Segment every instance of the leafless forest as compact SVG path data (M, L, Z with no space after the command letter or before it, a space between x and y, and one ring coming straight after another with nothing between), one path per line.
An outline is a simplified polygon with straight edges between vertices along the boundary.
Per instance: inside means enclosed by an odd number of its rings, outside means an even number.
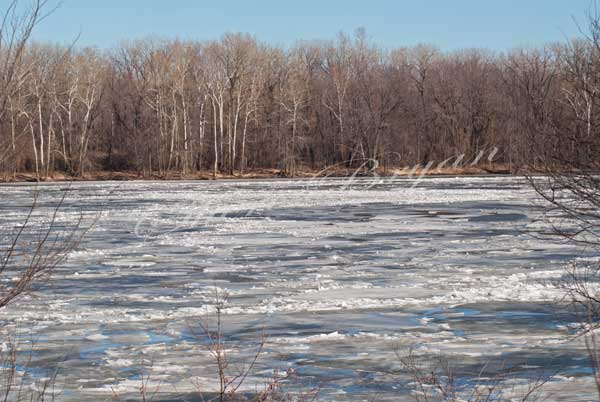
M499 53L477 48L447 53L426 45L407 48L384 49L373 43L362 29L332 41L300 42L289 48L275 47L246 34L229 33L214 41L143 39L119 44L108 50L61 45L30 42L29 33L48 11L44 1L24 14L9 8L2 26L0 109L0 170L6 179L27 171L40 179L58 173L79 177L94 171L127 171L145 174L188 173L199 171L238 173L259 168L276 168L291 176L299 168L319 169L336 164L352 167L373 159L383 166L405 166L445 160L460 153L470 157L492 147L499 148L494 161L513 171L535 164L531 154L560 154L570 167L575 161L589 164L590 148L597 139L600 74L597 17L593 12L581 38L536 48L521 48Z

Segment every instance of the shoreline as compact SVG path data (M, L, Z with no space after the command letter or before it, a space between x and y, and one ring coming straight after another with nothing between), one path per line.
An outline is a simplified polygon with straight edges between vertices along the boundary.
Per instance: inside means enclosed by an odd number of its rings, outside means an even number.
M117 181L144 181L148 180L163 181L225 181L230 180L293 179L327 178L368 177L376 176L383 177L411 177L460 176L513 175L517 174L504 165L488 165L484 166L473 166L424 169L426 168L400 167L380 168L375 171L376 175L363 169L341 168L335 168L317 170L305 169L298 170L294 175L287 175L279 169L253 169L243 172L236 172L232 175L220 171L215 177L212 171L199 171L183 175L179 172L171 172L160 174L156 172L144 174L138 172L118 171L114 172L108 171L95 171L87 173L82 176L72 176L61 173L54 173L46 177L38 179L35 173L28 173L6 174L0 175L0 183L29 183L76 182L86 181L90 182Z

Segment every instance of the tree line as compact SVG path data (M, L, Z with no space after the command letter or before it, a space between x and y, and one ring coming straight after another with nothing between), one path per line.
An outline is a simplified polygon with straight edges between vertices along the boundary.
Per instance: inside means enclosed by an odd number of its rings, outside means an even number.
M496 148L495 161L514 171L533 162L531 152L561 154L566 159L595 158L581 151L580 146L597 141L597 111L600 92L600 49L583 32L581 38L536 48L520 48L501 53L477 48L446 52L427 45L388 49L371 42L363 29L330 41L299 42L288 48L274 46L242 33L227 33L217 40L203 41L148 39L125 42L107 50L22 41L23 36L7 35L7 24L0 49L0 171L6 176L29 171L41 179L57 172L79 177L93 171L129 171L144 174L191 173L199 171L234 174L260 168L274 168L291 177L300 168L319 169L336 164L352 167L374 160L380 166L413 166L460 155L474 156L486 149Z

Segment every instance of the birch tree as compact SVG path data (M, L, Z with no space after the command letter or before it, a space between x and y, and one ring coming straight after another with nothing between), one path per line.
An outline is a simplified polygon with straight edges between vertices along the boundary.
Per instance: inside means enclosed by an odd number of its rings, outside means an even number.
M3 149L13 149L13 165L16 164L16 134L14 108L16 102L12 101L24 84L31 70L31 66L26 63L24 56L27 50L27 45L36 26L50 14L53 10L48 7L48 0L36 0L23 7L19 0L9 0L4 8L0 9L0 128L6 127L6 120L10 121L11 131L10 142L4 140L4 136L0 136L0 143ZM5 150L0 155L0 164L6 160L7 154ZM10 117L7 112L10 108ZM17 171L15 166L12 171Z

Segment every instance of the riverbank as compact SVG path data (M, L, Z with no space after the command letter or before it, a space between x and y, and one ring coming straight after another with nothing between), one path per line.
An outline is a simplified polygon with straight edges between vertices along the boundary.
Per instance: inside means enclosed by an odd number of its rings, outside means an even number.
M428 169L424 168L406 167L380 168L373 172L369 172L364 169L333 167L319 170L313 169L298 169L292 176L279 169L251 169L244 172L235 172L231 174L224 172L219 172L215 175L212 171L204 170L183 174L179 172L152 172L148 173L121 171L114 172L106 171L95 171L86 173L81 176L71 176L58 171L39 179L36 174L30 172L0 175L0 183L35 182L86 181L120 181L161 180L169 181L180 180L221 180L244 179L269 179L280 178L297 179L321 177L331 177L372 176L377 175L382 177L441 176L447 175L458 176L467 176L493 174L513 174L507 165L494 165L435 168Z

